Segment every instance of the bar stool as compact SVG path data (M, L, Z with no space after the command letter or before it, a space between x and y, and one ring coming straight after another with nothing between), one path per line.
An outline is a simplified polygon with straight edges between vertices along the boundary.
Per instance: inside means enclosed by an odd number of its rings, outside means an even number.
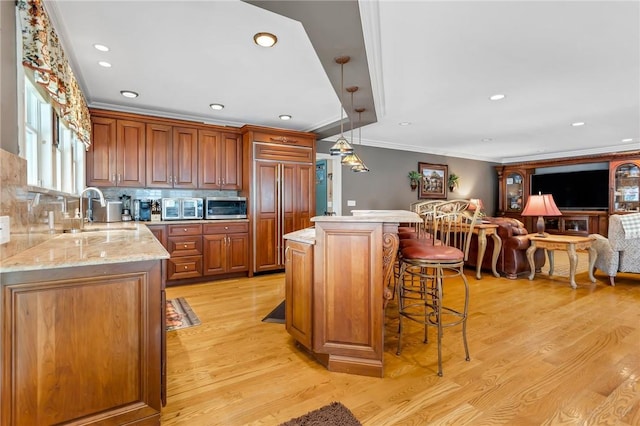
M414 243L407 245L400 250L400 265L397 289L398 295L399 325L397 356L401 353L403 326L403 318L424 324L424 342L428 343L428 327L437 327L438 375L442 377L442 337L444 328L462 325L463 343L467 362L470 358L466 334L469 299L469 289L468 282L464 274L464 263L467 257L474 225L477 219L478 211L472 217L466 211L470 200L451 200L434 205L433 222L429 231L433 237L420 244ZM443 287L445 279L448 286L461 281L463 286L463 309L443 305ZM453 279L460 276L460 280Z

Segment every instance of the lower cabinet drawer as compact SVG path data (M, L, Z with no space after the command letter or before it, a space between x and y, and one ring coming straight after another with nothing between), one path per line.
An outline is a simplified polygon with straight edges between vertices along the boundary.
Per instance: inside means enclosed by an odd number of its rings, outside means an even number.
M167 262L167 280L173 280L189 278L202 277L202 256L184 256L168 259Z
M194 256L202 254L202 236L186 236L182 237L168 237L167 251L170 253L171 257Z

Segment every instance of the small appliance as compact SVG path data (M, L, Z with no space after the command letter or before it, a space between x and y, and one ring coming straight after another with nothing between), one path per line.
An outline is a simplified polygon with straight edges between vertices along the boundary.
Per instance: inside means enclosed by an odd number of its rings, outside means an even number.
M199 198L164 198L161 200L162 220L178 220L203 219L203 200Z
M152 200L145 200L137 199L133 201L133 216L134 220L143 221L151 221L151 212Z
M113 222L118 222L122 221L122 201L106 200L105 203L105 207L101 207L100 200L92 199L91 204L92 215L93 221L98 222L104 222L108 223Z
M206 212L205 219L243 219L247 218L247 206L246 197L206 197Z

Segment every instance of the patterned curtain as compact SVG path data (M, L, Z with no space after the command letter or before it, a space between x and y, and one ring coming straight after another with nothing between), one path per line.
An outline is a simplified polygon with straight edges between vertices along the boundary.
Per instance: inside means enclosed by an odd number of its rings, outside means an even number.
M57 34L50 21L41 0L17 0L17 7L22 25L23 57L23 65L33 71L34 81L45 89L53 101L52 105L61 118L86 146L87 150L91 143L91 128L90 115L85 99L72 70L67 60Z

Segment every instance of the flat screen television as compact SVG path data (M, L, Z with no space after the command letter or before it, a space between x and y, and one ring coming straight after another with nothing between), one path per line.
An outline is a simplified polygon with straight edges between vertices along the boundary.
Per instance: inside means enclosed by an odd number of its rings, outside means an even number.
M587 171L561 172L559 173L537 174L532 175L531 186L531 194L552 194L557 207L561 210L607 210L609 201L609 170L589 170Z

